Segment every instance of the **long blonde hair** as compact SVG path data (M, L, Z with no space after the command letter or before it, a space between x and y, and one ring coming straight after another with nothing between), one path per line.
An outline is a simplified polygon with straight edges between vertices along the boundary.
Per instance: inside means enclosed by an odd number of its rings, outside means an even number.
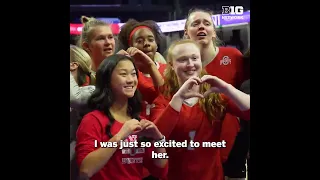
M170 98L176 93L179 89L178 79L172 67L172 64L174 60L172 56L172 52L174 48L178 45L184 44L191 43L195 45L200 49L199 45L194 41L189 39L181 39L183 40L179 40L175 41L169 46L167 56L167 64L166 69L164 74L165 78L165 83L163 88L162 91L165 97ZM199 103L202 110L206 113L207 117L210 121L216 120L220 120L225 112L225 108L226 104L220 94L216 93L211 93L210 95L205 98L203 98L199 99ZM211 86L209 84L205 83L200 85L200 93L202 94L208 90L209 90ZM207 74L205 70L203 68L200 74L200 77Z
M81 48L73 45L70 45L70 62L77 62L79 65L80 72L79 70L79 86L81 86L86 80L86 75L89 76L90 80L89 84L95 84L95 71L94 73L91 69L92 62L91 58L87 52Z

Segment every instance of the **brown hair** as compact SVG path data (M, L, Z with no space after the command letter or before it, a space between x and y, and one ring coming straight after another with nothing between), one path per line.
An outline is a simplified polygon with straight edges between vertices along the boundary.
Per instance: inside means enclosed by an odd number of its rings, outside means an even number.
M186 21L184 29L187 30L188 25L189 21L189 18L192 13L198 12L202 12L206 13L210 15L211 18L213 14L214 15L213 11L212 11L208 9L195 8L191 8L188 13L187 18L186 16ZM212 39L212 41L214 45L214 46L218 46L222 44L222 42L219 38L217 34L216 33L216 37ZM216 27L212 20L212 18L209 19L211 19L214 30L216 31ZM184 38L187 38L187 36L184 36Z
M189 39L181 39L183 40L178 40L173 42L169 47L168 49L167 60L167 64L166 69L164 74L165 78L165 83L162 91L165 97L169 98L175 94L179 89L178 79L173 69L172 68L172 64L174 60L172 56L172 52L174 48L178 45L190 43L196 45L200 50L200 46L194 41ZM210 95L205 98L203 98L199 99L199 102L200 106L207 116L210 121L222 119L225 109L226 104L220 94L216 93L211 93ZM202 94L208 90L209 90L211 86L209 84L205 83L201 85L200 86L200 93ZM200 77L207 74L205 70L201 70Z

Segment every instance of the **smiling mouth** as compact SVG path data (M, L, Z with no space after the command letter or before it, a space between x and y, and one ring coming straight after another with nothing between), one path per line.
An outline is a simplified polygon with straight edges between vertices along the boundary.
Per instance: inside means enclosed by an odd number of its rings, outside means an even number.
M185 71L185 73L189 75L193 75L195 72L195 70L191 70L189 71Z
M124 86L125 89L133 89L134 86Z

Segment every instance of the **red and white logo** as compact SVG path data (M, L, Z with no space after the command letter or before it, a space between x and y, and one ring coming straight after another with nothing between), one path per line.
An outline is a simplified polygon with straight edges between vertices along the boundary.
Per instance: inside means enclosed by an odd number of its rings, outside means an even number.
M225 66L229 64L231 64L231 60L228 56L224 56L222 60L220 60L220 65L225 65Z

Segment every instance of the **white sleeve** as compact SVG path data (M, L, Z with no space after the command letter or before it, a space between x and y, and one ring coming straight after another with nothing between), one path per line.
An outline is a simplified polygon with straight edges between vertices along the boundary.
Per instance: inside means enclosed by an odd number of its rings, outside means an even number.
M90 86L79 87L71 73L70 71L70 107L75 109L79 108L87 103L87 101L95 89L95 86L90 85Z

